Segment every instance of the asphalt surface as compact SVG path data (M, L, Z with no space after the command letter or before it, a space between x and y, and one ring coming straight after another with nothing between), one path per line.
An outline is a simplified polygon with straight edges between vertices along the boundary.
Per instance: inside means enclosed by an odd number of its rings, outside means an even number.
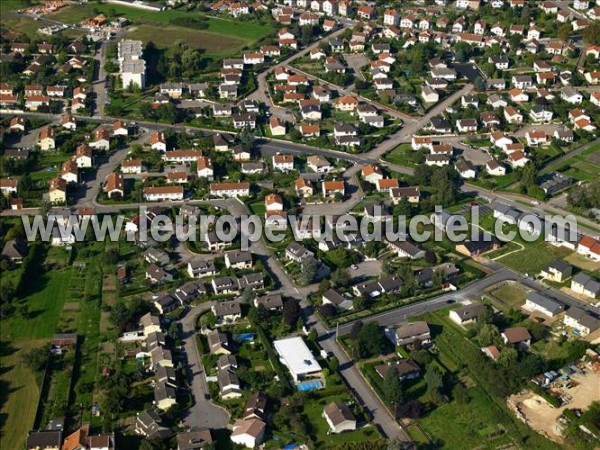
M191 427L205 427L215 429L222 429L228 426L230 416L227 411L211 402L209 398L205 371L201 363L195 340L196 330L196 319L199 314L209 309L213 306L214 302L205 302L189 310L185 316L180 321L182 328L184 346L187 358L186 374L190 385L190 389L195 401L193 406L188 409L184 414L184 420L186 424Z

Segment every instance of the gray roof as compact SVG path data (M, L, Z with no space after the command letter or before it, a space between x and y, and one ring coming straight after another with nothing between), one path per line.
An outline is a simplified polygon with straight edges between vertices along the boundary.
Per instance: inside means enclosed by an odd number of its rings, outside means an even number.
M241 309L239 303L234 301L225 301L223 302L219 302L213 306L216 317L220 317L235 314L241 314Z
M486 305L478 304L472 304L470 305L463 306L455 310L455 313L458 314L462 321L472 320L475 319L487 309Z
M234 264L242 262L252 262L252 254L247 251L243 251L235 250L230 252L226 253L225 257L228 259L231 264Z
M424 321L418 321L416 322L409 323L399 326L396 330L396 335L398 339L405 339L431 333L428 324Z
M600 282L583 272L579 272L573 279L573 281L584 286L586 290L595 294L600 294Z
M564 310L564 305L558 302L543 295L534 292L529 294L527 298L528 301L536 304L549 311L553 314L555 314L563 310Z
M577 307L572 307L567 310L565 314L570 317L576 320L578 323L587 328L592 332L600 327L600 320L592 316L585 311Z
M62 441L62 430L41 430L39 431L30 431L27 438L27 448L38 448L55 447L60 448Z
M564 276L570 275L572 271L573 267L565 262L563 261L557 260L552 262L546 267L545 271L548 271L549 269L553 269L559 272Z
M255 299L255 306L263 306L267 309L274 309L283 307L283 299L281 294L273 294L261 297Z

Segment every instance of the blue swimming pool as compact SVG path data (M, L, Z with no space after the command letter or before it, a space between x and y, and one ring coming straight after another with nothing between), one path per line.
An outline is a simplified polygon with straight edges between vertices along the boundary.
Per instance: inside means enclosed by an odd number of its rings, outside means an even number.
M255 337L256 336L252 333L241 333L239 334L235 334L233 337L234 341L239 342L250 342L254 341Z
M314 390L322 389L323 387L323 383L319 380L314 380L310 381L306 381L301 383L297 385L297 390L301 392L306 392Z

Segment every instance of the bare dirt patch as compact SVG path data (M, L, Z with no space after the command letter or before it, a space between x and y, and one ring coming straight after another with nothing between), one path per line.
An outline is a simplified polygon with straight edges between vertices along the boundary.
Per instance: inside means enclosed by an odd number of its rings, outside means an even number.
M116 288L116 276L114 275L108 275L104 277L103 284L103 291L114 291Z
M63 307L63 310L66 311L80 311L81 307L80 303L78 302L66 302Z
M512 396L508 400L509 407L517 413L518 417L539 433L561 444L563 440L561 429L557 420L565 409L587 409L592 402L600 400L600 373L588 369L585 374L574 374L570 377L577 385L569 389L563 388L557 389L562 393L570 397L570 401L558 408L554 408L540 396L530 391L526 391Z

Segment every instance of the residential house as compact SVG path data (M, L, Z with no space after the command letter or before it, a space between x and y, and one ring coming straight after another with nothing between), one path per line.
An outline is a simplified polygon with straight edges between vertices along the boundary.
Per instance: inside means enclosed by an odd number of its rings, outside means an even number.
M323 411L323 416L329 426L331 433L341 433L345 431L352 431L357 429L357 422L349 407L345 403L337 402L333 402L327 405L326 405Z
M555 300L543 295L535 292L529 294L523 306L522 305L523 309L533 312L539 312L548 316L553 317L559 314L564 311L564 305Z
M580 272L574 276L571 282L571 289L575 292L582 295L595 299L600 297L600 281L595 279L583 272Z
M449 311L449 318L454 322L459 325L463 325L475 322L479 316L486 312L488 307L484 305L480 304L469 304L471 305L460 306L462 307Z

